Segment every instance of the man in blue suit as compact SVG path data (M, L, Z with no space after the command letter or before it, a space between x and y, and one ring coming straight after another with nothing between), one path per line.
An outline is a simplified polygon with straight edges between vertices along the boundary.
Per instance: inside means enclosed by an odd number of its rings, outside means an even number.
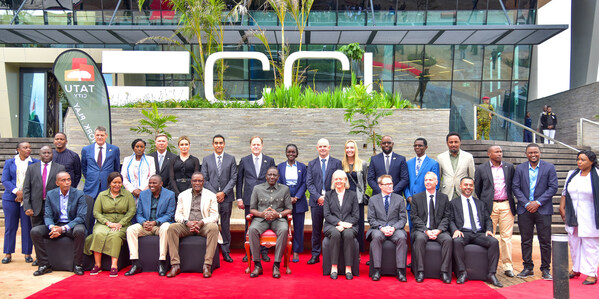
M250 212L250 207L251 195L255 186L266 182L266 176L267 170L271 167L276 167L274 159L266 155L262 154L263 144L263 139L258 136L253 136L250 141L251 154L242 158L241 159L238 167L236 184L237 204L239 209L244 209L246 217ZM262 245L261 250L262 259L268 263L270 259L267 254L269 249L263 246ZM247 256L245 256L242 261L247 263ZM245 230L247 231L248 227L246 222Z
M526 154L529 162L522 163L517 166L514 176L512 189L513 193L517 200L518 225L521 235L521 248L524 268L522 272L517 275L520 278L526 278L534 275L533 271L534 267L532 259L532 249L535 225L537 232L538 240L540 245L541 257L541 266L542 278L546 280L553 280L550 273L551 253L551 226L553 210L552 197L556 194L558 187L558 180L556 171L554 165L545 161L540 160L541 151L537 144L529 144L526 149Z
M416 156L406 162L409 175L409 184L404 191L407 202L407 209L409 215L410 213L411 209L412 195L423 192L426 190L424 182L424 177L427 172L433 172L439 177L439 163L426 155L427 145L427 140L420 137L415 140L413 145ZM411 231L412 226L411 217L409 218L409 226ZM436 188L438 191L438 184Z
M106 128L99 126L95 130L95 143L86 146L82 149L81 156L81 168L82 173L85 178L84 193L89 196L95 199L100 191L107 190L107 177L112 172L120 172L120 152L119 147L106 143L107 133ZM93 224L88 229L90 235L93 229ZM94 223L95 219L92 214L90 223Z
M144 190L140 194L137 205L137 223L129 227L126 232L130 255L133 266L124 276L130 276L142 272L142 267L138 260L138 237L150 235L159 235L159 264L158 271L160 276L166 276L167 231L170 224L174 218L177 200L175 198L175 193L165 188L162 188L163 184L160 174L155 174L150 177L148 185L149 189Z
M312 236L311 240L312 246L312 256L307 263L314 264L319 262L319 256L321 252L321 248L322 230L324 222L324 199L326 191L331 191L332 182L332 174L337 170L343 169L341 161L329 156L330 146L328 139L321 138L317 144L317 149L319 157L309 162L307 170L306 181L306 185L310 195L309 204L311 208L312 232Z
M372 195L375 195L381 192L377 182L377 178L384 174L387 174L392 176L394 187L392 192L403 196L404 191L409 183L409 174L405 158L401 155L397 154L393 152L393 139L389 136L383 136L381 142L381 148L383 152L377 155L371 157L371 159L368 171L368 183L373 190Z

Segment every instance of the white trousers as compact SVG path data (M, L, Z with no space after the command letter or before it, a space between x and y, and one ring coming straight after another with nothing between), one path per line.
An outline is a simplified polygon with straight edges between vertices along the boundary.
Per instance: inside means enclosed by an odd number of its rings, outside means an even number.
M167 231L170 223L166 222L157 227L153 227L152 231L146 231L141 224L137 223L128 227L126 234L130 253L130 259L139 259L138 250L138 237L141 237L151 235L159 235L159 260L166 260L167 250Z
M597 277L597 269L599 265L599 237L578 237L578 228L574 227L573 233L568 233L570 250L573 266L572 270L575 272L579 272L585 275L593 277Z
M543 132L543 134L552 138L554 138L556 130L554 129L544 129ZM546 138L544 140L545 145L546 144L554 144L554 142Z

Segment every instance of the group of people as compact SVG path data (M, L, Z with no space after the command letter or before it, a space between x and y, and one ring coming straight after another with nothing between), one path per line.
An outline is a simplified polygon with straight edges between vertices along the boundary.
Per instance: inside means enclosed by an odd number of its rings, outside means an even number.
M129 276L143 271L139 258L138 238L148 235L159 235L159 261L158 274L172 278L180 273L179 240L192 234L206 237L203 277L211 277L214 254L219 245L224 262L233 262L230 253L230 219L234 203L253 217L250 227L246 227L251 249L251 258L255 266L249 277L257 277L263 273L261 261L270 261L267 249L260 246L260 235L269 228L278 234L272 276L278 279L288 232L287 215L293 218L293 262L299 262L299 253L303 252L305 213L310 210L312 223L311 254L308 264L320 263L323 233L328 240L331 256L330 278L337 279L339 272L350 280L356 239L359 251L365 251L365 239L370 240L374 281L381 279L382 243L388 239L396 245L397 280L406 281L408 241L412 244L412 270L418 283L423 281L426 242L440 242L442 250L441 281L451 283L452 262L457 264L457 283L467 282L464 246L471 243L488 248L488 281L498 287L502 286L495 275L500 255L506 276L514 277L511 240L516 213L521 234L524 270L517 276L523 278L533 275L532 248L533 232L536 225L541 251L541 270L543 279L550 279L552 197L558 191L557 175L553 164L540 160L540 146L530 143L526 149L528 161L515 167L504 161L501 146L491 146L488 150L489 161L475 167L472 155L460 149L462 139L458 133L449 133L446 138L448 150L433 159L426 154L427 140L419 137L413 142L415 157L408 159L392 151L394 144L390 135L381 139L382 153L372 156L369 164L358 156L358 144L352 140L345 142L342 160L331 157L329 140L319 139L316 146L318 156L306 165L298 161L299 149L292 143L284 149L287 160L279 164L263 153L263 139L254 135L249 141L251 153L236 163L236 158L225 152L225 136L215 135L212 140L213 153L200 160L190 154L190 139L184 136L178 139L179 156L167 151L168 137L162 134L155 137L156 152L145 154L146 142L138 138L131 143L133 155L125 157L121 168L119 147L106 143L106 128L98 127L95 131L95 143L83 148L81 157L66 148L67 140L65 133L56 133L53 149L45 145L40 151L40 161L31 157L31 148L27 142L19 143L15 157L6 161L2 178L6 191L3 196L6 226L3 263L11 262L19 219L21 219L23 252L27 261L32 263L31 252L35 244L38 269L33 275L42 275L52 271L45 248L44 238L56 238L65 235L75 240L75 274L83 275L83 253L94 256L95 263L90 275L100 273L102 253L112 257L110 276L118 276L117 263L123 241L128 243L132 267L124 275ZM591 151L579 153L579 170L570 174L563 195L561 212L567 225L575 261L571 277L583 274L588 276L586 283L595 283L598 260L599 198L596 194L596 157ZM86 195L95 200L91 220L86 221ZM338 269L340 250L344 253L345 269ZM82 174L85 179L83 192L76 188ZM170 257L171 270L167 271L167 252ZM494 236L499 225L499 242ZM365 234L366 219L371 227ZM405 228L409 223L410 241Z

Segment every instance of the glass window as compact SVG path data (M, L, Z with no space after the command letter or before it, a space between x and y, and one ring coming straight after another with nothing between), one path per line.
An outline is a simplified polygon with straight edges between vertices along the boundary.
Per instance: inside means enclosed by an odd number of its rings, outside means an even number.
M338 26L364 26L366 21L366 10L363 9L362 6L342 6L347 8L342 9L341 2L340 7L338 13Z
M20 81L21 88L20 89L20 137L46 137L45 131L46 127L46 71L40 70L21 70Z
M425 49L424 71L425 75L423 76L428 76L430 80L451 80L452 76L452 63L453 45L427 45Z
M414 0L402 0L398 2L397 9L397 19L396 23L398 26L407 25L424 25L426 9L426 1Z
M392 81L393 77L394 53L392 45L368 45L364 51L373 53L373 83L375 86L380 84L384 84ZM363 78L363 64L362 60L357 62L353 62L355 67L356 64L360 66L358 68L354 67L354 72L355 72L358 77Z
M457 25L481 25L485 24L486 10L486 1L458 0Z
M531 46L527 45L520 45L515 47L513 65L513 80L528 80L530 72L531 56Z
M230 99L245 99L249 98L249 82L247 81L224 81L224 85L225 97L223 98Z
M226 67L224 74L224 80L247 80L249 74L247 71L248 69L249 59L224 59L223 61ZM223 51L243 51L247 46L240 47L233 45L223 46ZM217 72L219 66L222 60L217 60L214 69L215 75L214 79L217 80L218 79Z
M249 18L249 22L250 26L256 25L263 26L277 26L278 24L278 19L277 14L273 11L269 10L271 11L253 11L249 14L252 16Z
M274 75L275 69L271 64L270 71L263 71L262 67L262 63L257 60L251 59L253 60L247 60L249 75L250 80L274 80ZM270 60L272 54L272 58L276 63L280 63L280 59L278 53L278 47L275 45L270 45L271 53L269 53L264 45L260 44L250 45L248 50L258 52L264 53Z
M100 0L80 0L82 1L75 0L74 2L73 9L76 10L85 10L89 11L100 10L102 9L102 1ZM151 2L152 0L146 0L146 2ZM153 0L155 1L161 1L159 0Z
M415 97L422 96L422 108L448 108L450 103L451 95L451 82L435 82L431 81L421 80L419 83L417 91Z
M320 11L335 11L337 5L336 0L320 0L318 1L314 1L311 10L311 15L313 12Z
M394 80L414 80L419 78L423 71L423 64L424 46L420 45L397 45L395 51L394 74ZM375 69L377 66L375 63ZM382 65L378 66L382 68Z
M453 80L480 80L482 77L483 47L478 45L456 45L454 48L454 59Z
M41 10L22 10L18 13L18 17L15 21L15 24L28 25L43 25L45 24L44 15L44 11L40 9Z
M410 101L414 105L421 108L422 103L418 92L418 97L417 93L419 86L419 81L394 81L394 88L393 92L396 94L400 94L402 99L406 99Z
M334 11L311 11L311 12L309 16L308 25L311 26L335 26L337 22L337 13Z
M467 82L453 82L452 89L450 124L450 131L455 131L460 133L463 139L473 139L474 135L476 131L474 127L474 112L473 105L480 103L480 92L481 82L469 81Z
M448 0L437 0L439 1L431 0L428 1L428 6L426 22L427 25L455 25L456 12L457 4L455 0L452 1Z
M537 0L520 0L518 4L517 24L535 24L537 7Z
M483 80L509 80L512 76L512 66L514 54L513 55L514 46L506 45L499 45L495 46L486 46L485 49L483 65Z

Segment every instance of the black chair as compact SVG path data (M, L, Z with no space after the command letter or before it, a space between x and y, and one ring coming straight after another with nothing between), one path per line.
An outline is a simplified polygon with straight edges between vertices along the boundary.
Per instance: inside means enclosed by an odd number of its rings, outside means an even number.
M126 241L123 242L118 258L117 267L119 271L124 268L130 265L131 263L129 256L129 251L128 246ZM83 261L84 265L83 266L85 271L90 271L93 267L95 263L93 254L91 255L84 255ZM106 271L110 271L112 260L111 262L111 257L105 254L102 254L101 262L101 266L102 270Z
M395 243L388 239L383 242L382 246L381 269L381 275L384 275L397 276L396 251ZM373 260L372 251L370 251L370 259L369 272L369 276L373 275L375 270Z
M188 236L180 240L179 246L180 264L181 272L190 272L199 273L203 272L204 258L206 250L206 238L202 236ZM214 255L212 267L212 271L220 267L219 252L219 247L218 245Z
M481 246L474 244L469 244L464 247L465 257L465 262L467 274L469 280L486 280L489 269L488 268L488 256L487 249ZM457 271L456 263L454 261L453 265L453 269L457 276L459 273Z
M138 242L138 255L139 259L138 261L141 265L144 272L157 272L159 263L159 236L153 235L148 235L150 236L139 237ZM171 261L170 260L167 255L167 261ZM168 270L168 264L167 267Z
M440 276L442 262L441 249L441 244L437 242L427 242L425 250L424 267L424 277L426 278L441 279L441 274Z
M328 237L325 237L322 243L323 267L323 275L330 275L331 265L331 255L329 245L330 241ZM352 269L352 274L355 276L359 276L359 243L355 237L354 253ZM345 266L344 253L342 249L339 252L338 267L339 271L345 271ZM342 275L344 273L338 272Z

